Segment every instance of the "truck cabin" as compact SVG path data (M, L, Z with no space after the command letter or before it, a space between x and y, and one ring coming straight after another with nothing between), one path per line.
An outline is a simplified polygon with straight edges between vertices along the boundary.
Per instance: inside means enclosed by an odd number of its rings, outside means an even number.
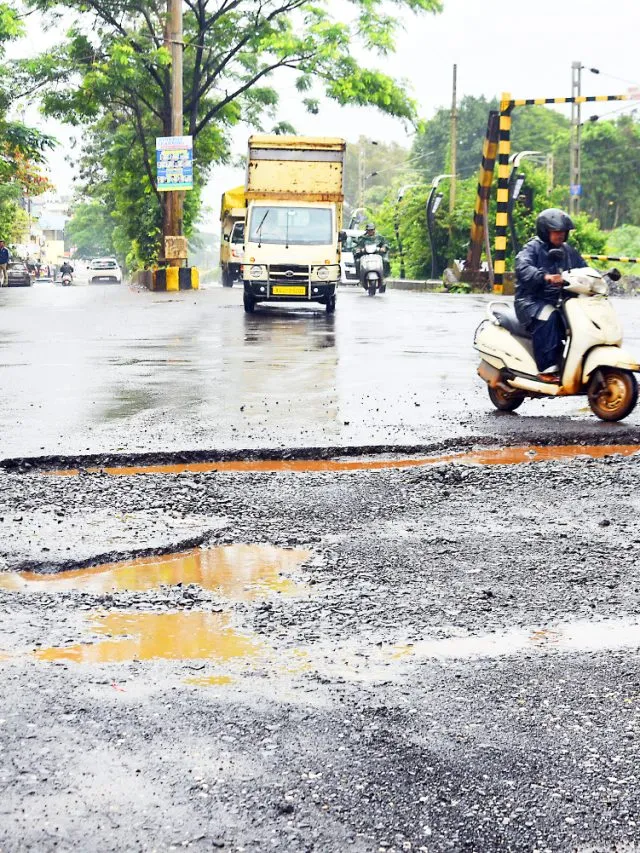
M274 206L255 204L251 211L249 238L250 243L290 246L317 245L331 245L334 241L333 211L330 207L304 206Z

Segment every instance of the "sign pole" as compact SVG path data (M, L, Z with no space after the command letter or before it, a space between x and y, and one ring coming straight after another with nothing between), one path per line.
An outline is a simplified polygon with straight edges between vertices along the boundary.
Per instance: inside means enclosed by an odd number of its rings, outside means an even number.
M175 137L182 137L184 131L183 124L183 27L182 0L169 0L169 8L171 47L171 134ZM183 232L183 193L178 190L171 190L168 201L171 211L169 219L172 226L172 234L168 235L173 237L182 236ZM167 261L170 266L182 266L182 260L172 256L176 253L167 252L165 246L165 253Z

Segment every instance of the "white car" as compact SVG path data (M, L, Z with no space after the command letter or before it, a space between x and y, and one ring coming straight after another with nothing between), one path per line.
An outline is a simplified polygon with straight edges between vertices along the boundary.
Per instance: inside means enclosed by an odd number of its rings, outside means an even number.
M346 232L346 241L342 244L341 255L341 284L359 284L359 280L354 259L353 250L358 239L364 232L363 230L349 229Z
M101 281L110 281L120 284L122 281L122 272L116 259L111 257L93 259L88 266L88 276L89 284Z

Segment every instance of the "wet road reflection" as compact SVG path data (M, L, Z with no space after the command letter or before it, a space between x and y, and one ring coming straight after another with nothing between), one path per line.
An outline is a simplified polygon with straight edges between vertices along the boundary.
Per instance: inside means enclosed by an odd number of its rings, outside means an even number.
M157 588L163 585L194 584L232 601L249 601L275 594L289 595L302 594L305 588L284 575L293 573L311 556L309 551L283 549L267 545L247 545L239 544L206 549L196 549L182 553L151 557L46 575L34 572L0 573L0 588L10 590L66 591L75 590L99 594L117 591L142 591Z
M92 643L79 644L67 647L43 649L34 653L37 658L44 661L70 661L78 663L112 663L142 660L164 659L171 660L196 659L211 659L224 662L236 658L248 659L256 656L260 650L260 644L254 639L235 630L232 626L231 617L223 614L192 611L187 612L153 613L146 612L130 613L113 613L92 617L87 626L90 631L108 638Z
M0 394L5 404L0 411L3 456L146 450L380 444L430 442L443 438L519 431L524 442L533 441L542 427L555 431L568 425L586 437L602 428L583 408L584 400L528 401L516 415L497 417L476 374L477 358L472 348L473 331L483 317L489 297L390 292L374 300L354 288L341 290L335 316L311 308L289 311L269 307L251 316L243 314L241 290L220 288L175 294L143 294L124 287L78 287L67 291L42 283L23 293L14 288L0 294ZM640 299L616 302L625 319L625 347L640 350ZM640 409L624 423L640 425Z

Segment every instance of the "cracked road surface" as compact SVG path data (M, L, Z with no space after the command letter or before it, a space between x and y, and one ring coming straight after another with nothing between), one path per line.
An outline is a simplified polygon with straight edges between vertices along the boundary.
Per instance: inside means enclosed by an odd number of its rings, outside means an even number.
M570 401L524 404L521 416L489 414L468 341L484 299L389 293L384 302L342 293L329 346L314 345L328 334L324 315L243 317L236 290L161 297L115 288L50 291L43 284L29 291L2 293L3 396L12 402L2 417L3 457L124 452L122 462L137 462L134 452L286 446L415 443L447 446L447 460L419 467L339 470L194 470L116 475L100 472L62 476L18 465L0 471L0 851L198 850L380 853L384 851L631 851L639 848L640 643L639 458L631 448L574 456L534 451L528 445L553 443L640 444L637 418L624 425L602 425ZM483 446L521 445L523 450L490 466L487 456L451 460L450 453ZM143 393L144 400L104 422L105 406ZM451 329L452 364L444 365L436 350ZM176 365L163 361L174 338L183 343ZM449 396L437 397L435 373L445 370ZM623 306L631 333L638 308L631 301ZM129 363L151 346L154 364Z

